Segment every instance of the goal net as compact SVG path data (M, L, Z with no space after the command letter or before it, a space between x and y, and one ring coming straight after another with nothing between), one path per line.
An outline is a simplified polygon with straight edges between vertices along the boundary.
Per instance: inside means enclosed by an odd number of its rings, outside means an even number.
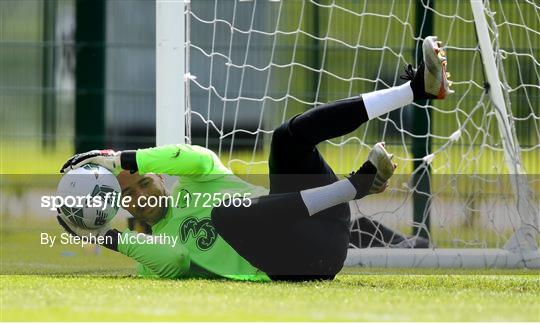
M293 116L320 104L402 84L403 67L409 63L416 67L419 46L426 35L437 35L446 50L455 93L445 100L418 102L370 121L349 135L332 139L319 145L319 150L338 175L344 175L361 166L374 142L385 141L398 167L385 194L370 196L351 204L353 216L351 247L348 264L410 266L467 266L467 260L472 260L473 266L521 266L534 264L525 254L537 251L540 172L540 5L528 0L479 2L487 28L487 34L478 34L478 16L474 17L471 1L373 1L194 1L186 5L186 124L190 143L212 148L235 173L248 175L267 174L267 158L272 130ZM430 249L409 249L407 244L396 245L362 230L357 222L359 217L380 222L413 238L419 236L429 239ZM494 65L488 68L482 50L493 58ZM502 92L502 102L493 98L494 90ZM357 242L367 242L370 249L359 248ZM483 39L491 48L480 48ZM391 260L404 256L397 264Z

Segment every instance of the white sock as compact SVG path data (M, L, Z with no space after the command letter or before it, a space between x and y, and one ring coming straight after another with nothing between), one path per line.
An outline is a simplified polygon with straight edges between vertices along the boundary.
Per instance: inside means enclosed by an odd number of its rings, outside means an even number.
M413 92L410 86L410 81L405 83L405 84L387 89L371 92L366 94L362 94L363 101L366 108L367 114L370 120L387 113L396 109L412 103L413 101Z
M348 179L344 179L325 186L318 187L300 191L301 196L310 216L311 216L321 211L342 203L352 201L355 197L357 192L355 188Z

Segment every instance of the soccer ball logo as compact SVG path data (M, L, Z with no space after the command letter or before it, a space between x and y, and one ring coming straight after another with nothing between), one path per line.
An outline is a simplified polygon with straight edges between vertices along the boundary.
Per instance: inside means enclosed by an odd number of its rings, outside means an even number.
M94 229L99 228L109 222L116 214L119 206L115 203L114 198L118 199L121 190L118 182L113 174L106 169L97 165L87 164L82 167L68 172L63 176L58 185L57 194L63 197L65 202L59 209L60 213L75 226L84 229Z

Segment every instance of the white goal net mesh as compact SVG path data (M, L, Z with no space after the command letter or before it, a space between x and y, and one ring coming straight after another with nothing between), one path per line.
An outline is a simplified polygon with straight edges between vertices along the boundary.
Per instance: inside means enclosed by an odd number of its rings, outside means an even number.
M446 50L455 93L446 100L417 103L368 122L351 134L320 144L319 149L337 174L346 174L360 167L373 143L383 140L399 166L387 192L377 196L371 196L353 204L354 218L365 217L379 221L408 235L420 233L429 237L433 245L439 247L502 247L521 224L510 182L494 107L486 91L486 82L469 0L436 2L422 1L215 1L191 1L186 12L189 74L187 116L191 143L212 148L234 172L240 174L266 174L269 143L273 129L293 116L319 104L401 84L400 76L406 63L416 64L415 51L425 35L438 35ZM527 181L533 193L533 204L539 206L540 179L540 5L530 0L501 0L488 2L486 13L512 130L521 150L511 158L520 162L527 173Z

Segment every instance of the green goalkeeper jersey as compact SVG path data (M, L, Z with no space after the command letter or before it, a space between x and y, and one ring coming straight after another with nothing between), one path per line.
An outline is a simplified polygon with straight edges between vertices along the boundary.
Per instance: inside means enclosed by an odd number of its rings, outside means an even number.
M178 244L154 244L127 239L138 234L128 231L122 233L118 246L119 252L140 262L137 269L138 275L175 278L199 276L202 272L239 280L251 280L264 281L269 279L265 273L254 267L233 249L224 239L219 236L211 223L210 216L212 208L207 196L217 193L217 198L224 198L223 193L234 194L238 197L244 194L251 198L267 194L267 189L250 184L236 176L222 164L216 154L209 150L199 146L179 144L138 150L136 154L137 165L140 174L152 173L178 176L178 182L174 187L171 198L180 198L174 207L169 206L166 214L159 222L152 226L152 236L165 235L169 237L177 237Z

